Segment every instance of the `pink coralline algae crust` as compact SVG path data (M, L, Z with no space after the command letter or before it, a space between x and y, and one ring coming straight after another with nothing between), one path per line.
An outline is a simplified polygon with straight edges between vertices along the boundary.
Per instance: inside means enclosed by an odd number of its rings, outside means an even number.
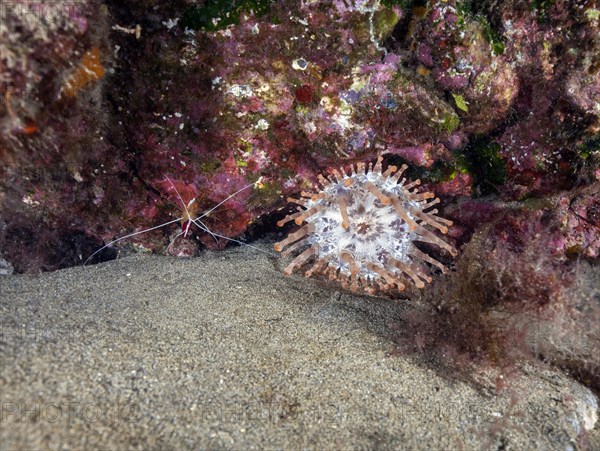
M461 120L461 130L471 133L493 133L492 140L500 145L499 156L506 162L507 182L498 189L507 200L555 193L573 186L571 165L578 159L577 148L599 129L600 76L595 56L600 48L598 11L585 2L545 2L537 6L517 1L473 4L468 12L464 2L439 1L430 2L422 19L416 23L408 42L416 48L413 64L454 97ZM559 32L568 29L573 33Z
M507 118L511 105L519 92L519 80L510 58L501 54L486 35L487 25L483 16L470 17L464 11L465 5L458 2L437 1L431 3L423 19L417 23L413 32L409 39L417 49L415 62L428 77L433 79L439 87L455 95L460 95L466 102L464 107L458 107L466 129L470 132L482 133L491 131Z
M471 185L471 176L467 173L457 173L449 180L435 184L436 194L445 197L450 197L469 196L472 194ZM430 187L426 183L423 188L427 189ZM432 186L431 189L435 189Z
M109 6L109 14L92 2L77 2L76 11L53 9L59 18L24 27L20 15L9 14L1 30L6 84L2 85L0 155L6 175L0 180L2 248L21 272L36 265L48 269L79 263L100 243L183 216L183 204L192 200L195 215L208 210L241 187L258 182L204 218L214 237L197 228L173 241L185 223L134 237L129 242L152 251L191 255L201 246L221 249L228 241L217 236L237 237L284 206L284 198L310 189L326 168L373 160L382 153L389 164L409 164L407 172L451 206L458 199L494 194L491 204L564 195L570 198L574 189L598 181L599 84L597 55L600 50L597 10L586 3L543 2L539 8L520 1L483 2L432 1L423 8L390 7L378 2L295 2L272 2L264 15L243 10L230 26L201 28L185 24L189 6L134 4ZM105 76L78 85L74 96L64 94L64 86L74 87L77 71L86 69L84 55L97 55ZM565 243L594 240L598 230L572 222ZM39 241L42 235L72 249L59 264ZM467 236L483 224L466 219L458 226ZM74 232L88 242L62 240ZM181 201L166 180L181 188ZM28 61L24 67L13 61Z
M494 235L498 242L510 245L512 249L517 251L528 246L535 242L539 247L540 254L548 255L558 264L578 256L583 256L593 260L600 258L600 182L570 192L542 199L531 199L522 204L470 200L466 200L447 209L447 216L455 222L448 235L460 243L469 242L473 232L472 224L492 225L494 231Z
M577 161L579 149L587 138L599 132L600 118L597 101L600 97L600 76L597 63L594 68L592 62L600 46L600 29L596 11L582 2L575 2L570 6L565 2L553 2L542 10L535 10L533 15L527 8L503 8L500 14L506 45L505 54L510 56L522 86L511 107L522 118L504 129L498 140L501 146L501 154L507 163L508 178L514 181L501 189L506 196L517 199L532 195L545 195L572 186L573 163ZM572 30L572 33L559 33L558 28ZM581 99L581 92L587 92L587 102Z
M301 6L293 2L272 5L272 15L258 18L250 14L241 16L238 26L212 32L182 32L181 28L163 29L153 37L166 45L159 54L140 60L136 72L153 72L150 66L161 68L174 85L187 86L184 90L148 90L146 80L133 76L131 102L139 102L152 107L138 108L136 119L125 124L134 140L145 151L136 163L139 175L157 190L165 176L197 187L199 212L217 203L241 185L261 179L262 183L246 197L235 198L211 225L218 234L236 236L243 232L254 219L281 206L280 198L311 186L320 170L341 160L353 161L373 157L384 150L400 155L415 155L413 163L431 167L437 158L452 164L454 157L443 145L430 142L452 139L448 131L459 118L440 95L428 93L410 73L400 73L401 60L397 54L387 53L381 44L404 13L399 9L367 4L347 7L325 3ZM201 235L202 243L209 247L222 246L227 242ZM178 55L179 68L172 68L173 52ZM334 17L336 26L330 27Z

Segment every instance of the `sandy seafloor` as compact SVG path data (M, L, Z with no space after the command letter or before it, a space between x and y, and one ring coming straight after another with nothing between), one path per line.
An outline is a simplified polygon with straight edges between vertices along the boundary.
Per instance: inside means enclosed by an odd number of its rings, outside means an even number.
M581 449L600 449L599 424L582 439L580 434L596 414L593 393L558 370L541 366L525 366L510 390L497 395L489 388L451 377L424 356L395 354L393 335L411 304L349 294L298 276L283 277L281 261L249 248L238 247L219 252L206 252L194 259L179 259L147 255L135 255L94 266L73 268L37 276L10 276L0 278L1 450L48 449L367 449ZM269 251L272 243L258 244ZM511 393L520 395L511 401Z

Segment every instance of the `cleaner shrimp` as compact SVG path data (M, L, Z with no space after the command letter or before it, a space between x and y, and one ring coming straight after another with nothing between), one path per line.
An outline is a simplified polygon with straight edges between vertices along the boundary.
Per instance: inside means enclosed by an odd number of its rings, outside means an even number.
M191 226L194 225L199 229L209 234L218 242L217 238L221 238L256 250L271 256L276 256L276 254L264 250L239 240L219 234L210 230L203 220L219 207L240 193L260 183L260 177L257 181L244 186L228 196L217 204L197 217L194 217L195 210L194 205L196 197L192 198L187 204L183 199L177 188L169 177L164 177L168 182L175 193L183 208L183 216L152 227L125 235L109 242L97 250L87 258L83 264L84 266L95 256L112 245L132 237L165 227L178 222L182 224L181 230L171 241L167 249L171 247L177 238L181 236L186 237L190 232Z

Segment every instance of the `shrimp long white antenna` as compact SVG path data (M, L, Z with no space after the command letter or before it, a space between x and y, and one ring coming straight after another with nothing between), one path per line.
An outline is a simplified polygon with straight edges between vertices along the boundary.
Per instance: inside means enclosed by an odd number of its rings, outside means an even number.
M247 247L249 247L263 253L273 257L278 255L272 252L266 251L257 247L241 241L236 239L225 236L211 231L201 222L198 224L196 219L192 220L192 222L201 229L210 234L214 236L219 237L229 241L237 243Z
M275 256L276 254L269 252L236 239L221 235L210 230L206 224L201 219L209 215L210 213L241 192L251 187L255 186L260 182L261 178L254 182L244 186L227 197L210 209L205 212L197 218L192 218L189 209L196 199L196 197L186 204L175 185L169 177L165 177L175 192L183 207L185 215L162 224L146 229L129 234L111 241L96 251L87 258L83 264L84 266L96 255L105 249L118 242L150 231L158 229L177 222L186 220L188 223L181 232L176 235L171 244L182 234L185 238L189 232L192 223L205 232L208 233L218 242L217 237L249 247L271 256Z
M241 188L235 192L224 199L219 203L207 211L197 218L195 219L198 220L204 218L217 208L241 192L259 183L262 178L262 177L257 180L257 181L247 185Z
M198 219L194 219L196 220L190 221L190 225L193 222L197 226L208 233L212 236L216 243L218 243L218 241L216 235L210 230L206 224ZM198 226L198 223L200 224L202 226ZM196 221L198 222L197 224Z
M210 209L204 213L200 216L194 219L190 219L196 226L213 236L213 238L217 237L246 246L259 251L266 254L270 256L276 256L276 254L269 252L236 239L221 235L210 230L210 229L200 220L208 215L217 208L241 192L249 188L257 185L260 181L262 177L256 181L241 188L227 197Z
M132 233L116 239L108 243L96 251L87 258L83 264L84 266L96 255L103 250L112 245L123 240L154 230L164 227L173 223L178 222L184 219L184 217L180 217L159 225L146 229Z
M188 210L195 200L195 198L193 199L186 205L178 190L169 177L165 177L175 192L182 204L186 214L184 217L189 219L184 231L176 236L176 238L183 234L184 237L186 237L192 222L198 227L211 235L216 242L218 242L217 237L228 239L228 240L240 243L239 241L213 233L206 224L201 221L202 219L227 201L246 189L256 185L260 180L260 179L243 187L230 195L200 216L194 219L193 220ZM247 246L254 247L249 245Z

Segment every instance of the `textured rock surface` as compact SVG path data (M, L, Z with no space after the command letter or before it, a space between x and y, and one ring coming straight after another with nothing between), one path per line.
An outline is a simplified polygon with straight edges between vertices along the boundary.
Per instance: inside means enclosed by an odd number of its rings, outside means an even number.
M392 164L409 163L411 170L450 205L460 196L477 197L491 193L504 201L551 197L587 184L599 192L599 12L588 2L461 2L453 1L409 2L287 2L212 2L137 3L55 2L45 7L35 3L12 2L2 10L2 89L0 153L4 170L0 191L2 206L2 255L19 271L64 267L80 262L104 241L181 216L182 202L165 181L167 177L178 187L185 202L195 198L196 213L209 208L249 182L262 181L206 218L207 226L221 235L238 236L263 215L283 207L285 196L311 187L318 173L339 164L366 160L384 152ZM139 236L131 241L146 249L164 251L178 231L176 227ZM223 247L227 242L197 230L181 241L198 241L206 247ZM176 243L168 250L178 255L194 255L199 243ZM592 241L598 239L598 227L585 231ZM567 241L580 241L581 227ZM598 252L581 247L580 252L588 257ZM472 231L481 224L464 223Z
M494 391L495 373L471 372L473 379L458 380L426 353L397 356L395 338L399 328L405 327L414 305L339 293L302 279L282 277L280 262L252 250L236 248L191 259L138 256L87 268L75 268L38 276L9 276L0 286L0 370L2 414L0 437L3 449L76 448L153 449L176 448L326 448L495 449L563 449L600 447L600 436L594 422L598 399L589 391L559 371L543 366L522 366L503 392ZM268 251L272 243L261 246Z

